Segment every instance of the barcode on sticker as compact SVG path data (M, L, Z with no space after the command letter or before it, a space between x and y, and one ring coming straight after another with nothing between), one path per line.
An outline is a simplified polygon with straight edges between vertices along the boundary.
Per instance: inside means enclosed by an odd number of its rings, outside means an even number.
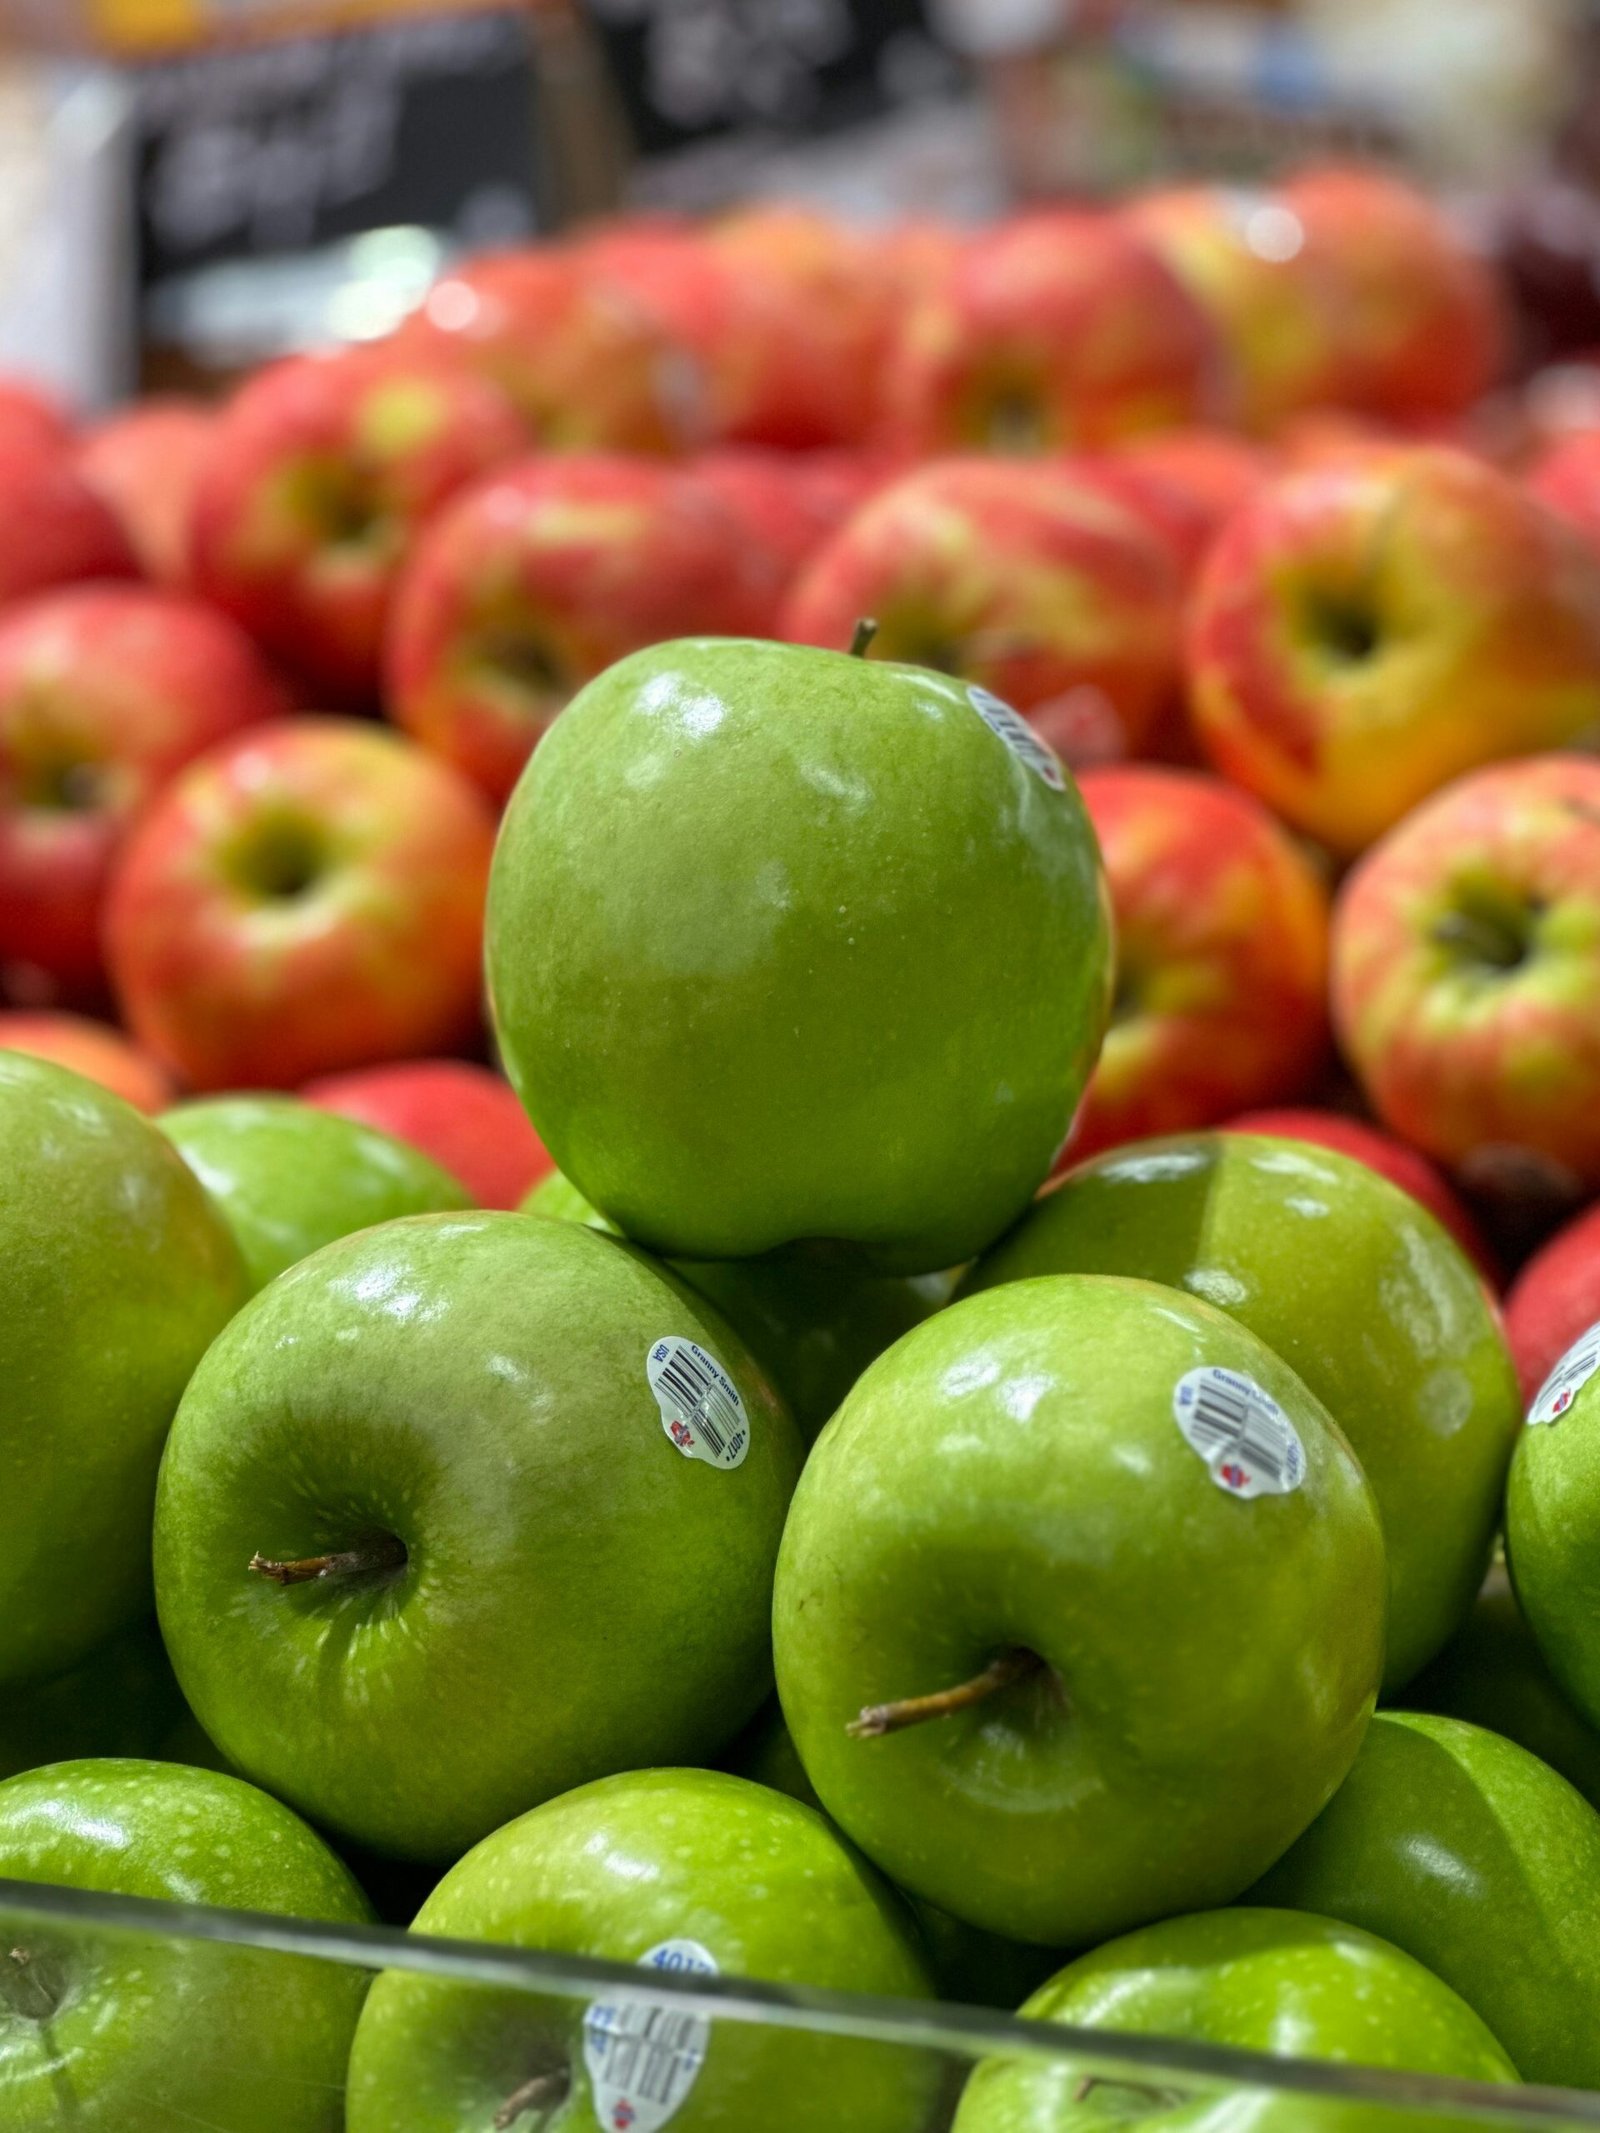
M1278 1403L1253 1379L1216 1365L1189 1370L1176 1384L1173 1399L1174 1416L1185 1439L1206 1464L1216 1485L1245 1500L1267 1494L1287 1494L1299 1488L1305 1475L1305 1450L1292 1422Z
M1527 1417L1530 1427L1555 1423L1568 1411L1584 1384L1600 1370L1600 1323L1591 1326L1567 1351L1546 1379L1535 1398Z
M654 1342L647 1355L647 1374L668 1438L685 1457L698 1459L727 1471L742 1465L749 1446L749 1420L738 1388L714 1356L698 1344L676 1335Z
M1065 792L1066 777L1060 760L1014 708L987 690L977 686L969 686L968 693L973 706L983 720L1021 762L1054 791Z
M687 2101L707 2057L712 2027L707 2018L672 2007L620 1995L609 2001L592 2003L584 2018L584 2053L597 2123L609 2133L659 2133ZM700 1944L684 1939L659 1944L640 1959L640 1966L685 1975L719 1975L717 1962Z

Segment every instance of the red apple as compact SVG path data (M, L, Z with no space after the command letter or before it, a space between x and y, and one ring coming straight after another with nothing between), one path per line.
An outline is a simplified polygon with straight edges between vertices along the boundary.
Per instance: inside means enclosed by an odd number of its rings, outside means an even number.
M1269 475L1270 461L1258 447L1223 431L1193 429L1130 439L1094 462L1096 475L1171 542L1186 577L1193 579L1225 522L1260 488Z
M421 541L398 590L388 650L389 708L399 726L462 771L498 802L505 799L548 721L583 683L629 651L676 636L756 634L768 627L775 595L767 561L741 537L737 522L691 473L660 461L574 453L525 461L473 489L442 514Z
M1527 478L1533 493L1574 527L1592 548L1600 554L1600 430L1576 432L1553 445L1537 462Z
M1595 1204L1566 1225L1528 1261L1509 1292L1506 1307L1506 1329L1526 1400L1530 1403L1550 1373L1571 1346L1600 1318L1600 1204Z
M697 456L692 465L696 480L715 495L734 522L753 577L771 587L771 612L760 634L774 631L781 601L804 566L872 495L887 484L896 468L876 455L841 451L790 453L762 447L726 447Z
M120 523L62 452L34 441L7 442L0 438L0 608L55 587L93 580L125 580L139 577L139 565Z
M555 1167L508 1082L488 1068L458 1059L414 1060L316 1079L297 1092L305 1101L386 1132L418 1148L458 1179L477 1204L487 1208L516 1209L532 1187Z
M137 1108L152 1115L174 1103L177 1089L164 1070L108 1025L70 1013L0 1012L0 1049L17 1051L60 1065L112 1091Z
M1189 658L1191 704L1198 736L1216 767L1341 855L1356 855L1447 780L1487 762L1569 744L1600 727L1600 561L1568 527L1497 470L1458 452L1394 448L1326 464L1270 484L1233 516L1210 553L1192 611Z
M1182 585L1170 548L1096 483L1061 462L960 459L933 463L882 490L814 557L785 605L781 634L794 641L845 649L860 617L877 620L873 656L940 669L991 690L1023 712L1068 761L1080 764L1126 753L1149 731L1178 685Z
M420 529L457 491L526 448L526 428L498 390L461 370L384 350L361 349L279 362L247 381L221 414L194 498L192 558L195 585L308 682L339 703L365 704L376 692L382 641L394 582Z
M1332 1001L1343 1049L1374 1111L1389 1128L1452 1169L1527 1158L1583 1191L1600 1186L1600 761L1557 755L1482 770L1435 797L1374 850L1346 881L1335 909Z
M1307 252L1318 259L1332 294L1342 397L1350 404L1401 422L1461 416L1496 383L1510 345L1508 303L1495 274L1426 195L1395 177L1372 169L1332 167L1304 172L1283 186L1279 199L1304 228Z
M1404 1142L1361 1119L1326 1110L1288 1107L1254 1110L1226 1121L1226 1130L1296 1139L1333 1149L1362 1162L1403 1189L1433 1214L1478 1266L1491 1288L1498 1289L1500 1277L1497 1261L1470 1209L1432 1162Z
M886 434L892 443L911 452L969 449L1021 452L1096 448L1129 435L1200 422L1221 411L1223 375L1217 336L1199 305L1131 225L1110 214L1057 210L1031 213L968 242L934 291L913 307L886 362L884 392Z
M100 981L100 913L111 862L141 809L184 765L221 738L248 724L287 715L289 700L248 639L228 619L190 598L143 587L101 585L45 594L0 613L0 961L27 966L49 981L29 989L59 997L92 997Z
M109 419L86 436L75 454L78 470L118 517L147 576L158 583L178 588L187 584L190 567L192 514L200 475L217 418L203 403L175 397L144 401Z
M1303 1092L1326 1054L1327 895L1317 870L1273 818L1247 795L1208 777L1150 765L1126 765L1087 771L1080 786L1098 835L1110 885L1118 947L1117 982L1111 1027L1069 1142L1069 1163L1120 1142L1214 1125L1244 1106L1292 1098Z
M0 451L14 445L24 448L35 447L51 453L68 454L73 448L74 430L71 418L53 397L29 381L14 375L0 377Z
M137 1039L184 1080L201 1090L255 1086L294 1088L315 1074L462 1047L478 1031L483 907L494 832L492 815L470 784L399 736L355 722L310 719L281 722L226 743L182 773L149 808L124 851L108 897L105 933L109 970L126 1021Z

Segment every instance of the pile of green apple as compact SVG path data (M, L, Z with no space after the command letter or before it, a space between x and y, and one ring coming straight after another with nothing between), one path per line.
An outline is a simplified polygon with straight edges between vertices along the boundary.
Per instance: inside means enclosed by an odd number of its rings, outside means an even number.
M1427 2074L1600 2087L1600 1581L1600 1337L1567 1357L1524 1429L1515 1371L1478 1271L1421 1204L1350 1157L1282 1138L1203 1134L1118 1148L1042 1193L1094 1067L1110 1008L1114 948L1096 841L1072 778L1004 703L944 674L775 644L704 640L664 645L607 670L557 719L510 802L490 882L488 980L505 1067L560 1171L519 1213L476 1210L455 1180L389 1137L283 1097L213 1098L150 1120L63 1068L0 1052L0 1684L0 1876L351 1923L396 1914L424 1933L876 1995L980 2000L1054 2022ZM0 2128L251 2133L727 2132L1072 2133L1109 2122L1195 2128L1355 2127L1361 2110L1263 2092L1241 2104L1056 2062L982 2064L958 2096L933 2058L721 2023L625 1992L582 2009L397 1971L378 1977L191 1946L68 1945L13 1921L0 1967ZM1485 1578L1503 1526L1515 1594Z

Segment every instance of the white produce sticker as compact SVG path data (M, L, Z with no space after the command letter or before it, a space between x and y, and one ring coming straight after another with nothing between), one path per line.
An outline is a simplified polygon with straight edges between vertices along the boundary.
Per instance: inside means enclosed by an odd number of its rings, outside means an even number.
M670 1335L653 1344L647 1355L647 1375L667 1436L685 1457L698 1459L726 1471L743 1464L749 1447L749 1420L739 1390L715 1357L694 1341Z
M1240 1499L1293 1492L1301 1486L1305 1473L1305 1452L1295 1427L1280 1405L1254 1379L1218 1366L1204 1366L1187 1372L1174 1387L1173 1408L1178 1427L1193 1450L1204 1460L1216 1485Z
M705 2016L619 1994L614 1999L592 2003L584 2017L584 2052L597 2123L609 2133L659 2133L687 2102L706 2060L712 2025ZM719 1975L718 1963L702 1945L684 1938L659 1943L640 1959L640 1967L681 1975Z
M978 714L1019 760L1054 791L1065 792L1066 776L1060 760L1017 711L993 693L975 685L968 688L969 698Z
M1553 1424L1568 1411L1582 1387L1600 1370L1600 1322L1589 1328L1567 1351L1546 1379L1535 1398L1526 1418L1530 1427Z

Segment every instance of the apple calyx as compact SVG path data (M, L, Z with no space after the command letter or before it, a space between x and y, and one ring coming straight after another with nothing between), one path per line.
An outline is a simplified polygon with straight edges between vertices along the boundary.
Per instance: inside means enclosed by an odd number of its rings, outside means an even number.
M1459 906L1440 915L1430 931L1435 944L1458 952L1465 958L1497 972L1516 970L1526 960L1529 950L1527 926L1536 913L1531 910L1514 917L1511 913Z
M59 2011L64 1992L59 1981L49 1976L31 1951L16 1945L10 1949L0 1970L0 1999L9 2004L16 2014L40 2024L48 2024Z
M1072 2103L1082 2104L1104 2091L1103 2100L1113 2102L1126 2098L1135 2103L1140 2111L1176 2109L1194 2100L1192 2096L1178 2090L1097 2075L1087 2075L1077 2084L1072 2093Z
M531 2112L546 2113L565 2100L570 2090L570 2073L564 2065L535 2075L511 2095L496 2113L492 2123L495 2133L509 2133L518 2119Z
M857 620L849 649L849 656L865 659L879 630L879 623L875 618L863 617Z
M295 1561L272 1560L257 1553L251 1560L248 1570L283 1588L401 1569L409 1559L406 1547L395 1535L379 1535L352 1549Z
M875 1739L978 1706L1002 1690L1045 1669L1045 1662L1033 1651L1019 1646L1000 1654L986 1669L963 1684L929 1695L864 1708L856 1719L848 1723L845 1731L853 1739Z

